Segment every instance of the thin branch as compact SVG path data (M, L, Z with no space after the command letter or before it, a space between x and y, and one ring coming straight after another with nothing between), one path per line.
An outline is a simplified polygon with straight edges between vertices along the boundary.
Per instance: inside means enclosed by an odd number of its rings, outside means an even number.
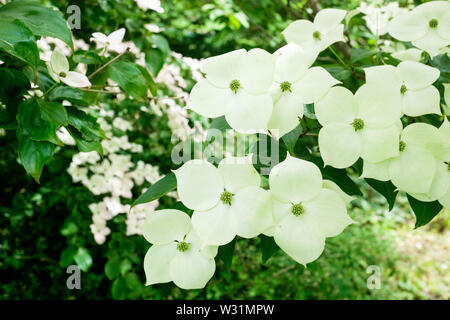
M100 72L102 71L112 63L118 59L126 53L129 52L129 48L127 47L125 51L121 53L112 59L88 76L88 79L90 79Z

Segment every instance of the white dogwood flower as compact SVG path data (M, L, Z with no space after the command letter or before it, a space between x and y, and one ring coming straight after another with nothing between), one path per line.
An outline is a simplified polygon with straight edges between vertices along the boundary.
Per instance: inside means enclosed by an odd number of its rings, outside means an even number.
M274 52L275 60L274 84L272 86L271 91L274 102L274 108L268 126L268 127L274 137L279 138L296 127L303 116L303 104L309 104L314 103L324 96L331 87L341 82L332 77L324 68L320 67L309 68L317 57L317 54L306 51L294 43L291 43Z
M125 34L126 30L125 28L121 28L113 32L108 35L98 32L93 33L90 40L95 42L98 48L103 48L109 51L114 51L120 53L124 51L126 47L122 42Z
M388 88L366 84L359 88L354 96L348 89L339 86L331 88L325 97L318 101L315 105L315 112L318 120L323 127L319 133L319 144L320 152L325 164L338 168L345 168L350 166L361 157L365 160L373 162L378 162L398 155L399 131L396 124L401 115L399 98Z
M78 72L69 71L69 63L67 59L63 54L56 50L52 54L50 60L48 64L48 70L51 77L57 82L62 82L72 87L88 87L92 85L85 75Z
M271 198L269 192L259 187L260 183L259 173L251 165L251 155L247 157L231 157L223 159L217 168L205 160L191 160L187 162L180 168L174 171L177 179L178 195L185 206L193 210L192 220L193 228L202 240L209 245L223 245L233 240L236 235L246 238L251 238L260 234L272 224Z
M432 85L439 77L440 73L439 69L431 67L421 63L412 61L403 61L396 67L387 65L371 67L364 69L367 83L389 86L401 98L402 112L405 114L412 117L428 114L441 114L440 107L440 95L438 89Z
M269 178L270 191L273 196L273 214L275 223L271 231L278 246L290 256L299 263L304 265L317 259L323 251L326 237L333 237L341 233L353 221L347 214L345 202L338 193L328 188L324 188L321 172L315 164L288 155L286 159L274 167L270 173Z
M185 289L198 289L203 288L213 275L215 271L215 263L214 258L217 253L217 247L209 246L204 246L196 234L192 230L190 218L187 214L181 211L172 209L158 210L148 214L143 227L143 234L146 240L153 244L147 252L144 259L144 268L146 276L146 285L150 285L158 283L166 283L172 281L179 287Z
M398 15L392 20L388 26L388 30L391 36L401 41L410 41L414 46L423 50L430 54L432 57L438 54L439 50L450 44L450 3L447 1L430 1L416 7L411 11Z
M450 159L450 128L446 120L440 129L425 123L415 123L406 127L401 134L399 145L399 155L381 162L375 163L364 161L363 172L363 177L376 179L382 181L386 181L391 180L394 185L400 190L406 192L421 201L434 201L443 198L445 203L445 196L450 184L450 178L448 170L448 162Z
M267 125L273 110L273 103L269 90L273 82L274 64L274 57L263 49L253 49L247 52L244 48L214 57L204 59L203 70L206 74L206 78L198 82L193 88L190 95L191 100L188 107L203 116L212 118L224 115L230 126L237 131L245 133L253 133L267 130Z
M377 4L369 4L362 2L359 7L358 10L364 14L364 19L370 31L375 35L381 36L387 33L387 27L390 21L396 16L408 10L405 8L400 8L398 3L394 2L388 4L384 6L380 6Z
M344 41L343 35L344 25L341 23L346 14L346 10L334 9L325 9L318 12L315 17L313 22L304 19L292 22L282 33L288 43L292 42L300 46L306 50L319 53L335 42Z

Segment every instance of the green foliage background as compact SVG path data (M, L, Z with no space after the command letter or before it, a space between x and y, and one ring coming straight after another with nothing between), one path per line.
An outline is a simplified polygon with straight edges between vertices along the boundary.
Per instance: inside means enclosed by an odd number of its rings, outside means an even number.
M230 267L218 258L216 274L204 290L183 291L171 283L145 287L142 260L149 245L142 236L125 237L125 217L119 214L109 226L112 230L109 240L101 247L95 243L90 231L91 213L87 206L97 198L79 184L74 184L66 170L76 150L68 149L58 153L51 159L39 185L28 175L17 161L15 133L8 132L0 141L0 299L298 299L450 299L450 276L448 270L450 258L449 227L450 221L447 214L442 214L425 227L413 231L414 220L404 196L400 195L393 210L389 214L387 202L364 182L358 182L365 196L353 202L350 214L359 224L350 226L342 235L328 240L324 254L306 269L279 252L263 264L258 248L261 241L237 241L235 254ZM150 70L157 70L164 58L164 51L172 50L191 57L203 58L239 48L260 47L272 52L284 43L280 32L293 20L311 17L316 1L262 0L216 0L162 1L165 13L139 10L133 0L86 0L76 2L82 13L81 30L73 30L74 38L83 38L87 43L93 32L99 31L107 34L121 27L127 27L126 40L132 40L145 52L151 51L153 59L147 63ZM351 37L360 40L362 50L340 51L342 58L353 62L351 69L345 69L327 49L318 59L338 79L354 90L361 84L361 66L373 60L376 47L360 16L352 19ZM139 119L139 130L129 139L144 145L144 152L135 159L157 164L165 174L171 167L170 153L171 145L167 119L146 115ZM82 267L82 290L66 289L66 267L74 262ZM369 290L366 285L368 265L378 265L381 269L381 290ZM319 2L322 7L336 7L351 10L360 5L358 0L346 1L327 0ZM130 102L126 105L108 106L125 117L141 105ZM165 29L159 36L143 33L145 23L155 23ZM56 0L43 2L58 7L64 14L71 1ZM173 206L173 200L163 198L160 208ZM188 90L194 84L188 79Z

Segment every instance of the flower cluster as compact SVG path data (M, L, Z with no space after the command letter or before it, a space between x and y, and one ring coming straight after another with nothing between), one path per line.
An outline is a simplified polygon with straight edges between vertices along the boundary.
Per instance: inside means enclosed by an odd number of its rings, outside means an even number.
M314 113L321 127L318 136L319 151L325 165L341 169L354 165L360 157L363 161L362 177L391 182L400 190L421 201L438 201L445 207L450 208L450 125L445 117L439 128L407 118L431 115L442 118L440 93L433 84L440 76L440 70L410 58L418 53L404 47L398 59L403 61L396 66L386 65L365 68L365 83L353 93L323 68L313 65L320 53L334 43L343 40L345 10L326 9L318 12L313 22L305 20L294 21L282 32L288 44L271 54L263 49L237 50L203 60L202 70L204 74L192 89L188 108L205 117L214 118L223 116L232 129L243 134L267 133L277 140L297 127L303 116L304 105L314 104ZM248 239L263 234L273 238L277 245L297 262L304 265L317 259L324 249L325 239L339 234L354 221L347 214L346 205L352 200L336 183L323 179L321 171L314 163L289 155L270 170L267 184L261 183L261 177L253 166L251 155L240 157L226 156L216 167L204 159L190 160L174 171L180 200L192 213L191 217L179 211L157 211L148 215L144 235L153 244L146 256L144 266L148 284L171 282L185 289L202 288L214 273L214 259L218 246L227 245L237 236ZM389 32L396 39L409 42L433 56L449 44L449 2L434 1L410 10L393 5L375 10L371 19L369 7L359 8L366 13L366 21L372 25L372 31L379 35ZM445 84L445 99L448 104L449 86Z
M167 236L175 231L177 225L174 210L159 210L149 214L144 227L144 235L149 242L159 245L163 243L162 239L152 240L163 235L169 244L163 248L152 246L147 253L144 264L148 284L172 282L185 289L202 288L212 276L214 272L213 263L215 255L209 253L217 251L217 246L226 245L237 236L248 239L264 234L273 236L277 245L295 260L304 265L317 259L323 251L326 237L332 237L341 233L345 227L354 222L347 214L346 203L350 198L332 181L324 180L318 167L310 162L289 156L273 168L269 177L270 190L266 190L260 187L260 176L251 163L251 155L247 157L229 157L221 161L217 168L205 160L191 160L175 171L177 181L179 198L185 206L194 211L190 220L187 214L176 211L180 221L185 220L183 224L191 233L181 232L176 236ZM182 260L186 266L199 264L199 268L194 270L177 265ZM179 277L189 278L192 283L187 284L180 281ZM200 258L202 250L207 250L208 256ZM162 261L167 261L171 267L164 267ZM179 257L175 262L169 258L175 255Z

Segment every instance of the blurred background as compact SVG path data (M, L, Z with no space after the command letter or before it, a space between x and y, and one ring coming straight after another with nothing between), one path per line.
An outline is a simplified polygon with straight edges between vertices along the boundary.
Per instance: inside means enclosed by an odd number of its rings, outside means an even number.
M235 255L230 267L217 258L217 272L204 290L183 291L171 283L144 287L143 257L150 246L139 233L147 212L178 205L174 194L129 211L129 206L145 188L175 167L171 160L171 150L187 135L204 135L209 121L184 110L187 95L199 77L200 59L240 48L261 47L272 53L285 43L280 32L296 19L311 19L320 8L334 7L349 10L364 7L368 13L384 2L281 0L160 0L95 0L75 1L40 1L57 8L68 18L67 8L74 3L81 9L81 28L73 30L76 48L96 48L90 38L94 32L110 33L122 27L126 28L125 41L135 59L148 67L158 83L158 97L149 101L137 101L119 94L101 96L97 105L89 106L101 116L101 126L112 139L103 145L106 155L103 160L94 153L79 154L75 147L60 149L45 169L40 184L35 183L18 162L14 147L14 132L0 131L0 299L450 299L450 219L447 212L442 212L427 226L414 230L414 217L403 194L399 194L393 210L389 212L386 200L362 181L355 178L364 195L350 203L349 213L358 223L347 228L341 235L327 240L326 249L319 259L305 268L279 251L263 264L259 251L259 240L237 239ZM379 46L363 15L359 14L352 18L346 29L347 44L337 46L342 57L357 62L357 54ZM343 69L327 49L320 55L318 62L349 87L356 88L361 82ZM80 290L68 290L66 267L75 263L82 269ZM54 48L64 49L60 42L50 39L42 39L39 46L44 56ZM374 267L380 272L380 288L369 289L367 283ZM399 6L416 5L423 1L398 1ZM81 63L88 58L75 53L73 61ZM70 147L71 141L62 131L59 136ZM386 40L382 45L393 50L398 49Z

